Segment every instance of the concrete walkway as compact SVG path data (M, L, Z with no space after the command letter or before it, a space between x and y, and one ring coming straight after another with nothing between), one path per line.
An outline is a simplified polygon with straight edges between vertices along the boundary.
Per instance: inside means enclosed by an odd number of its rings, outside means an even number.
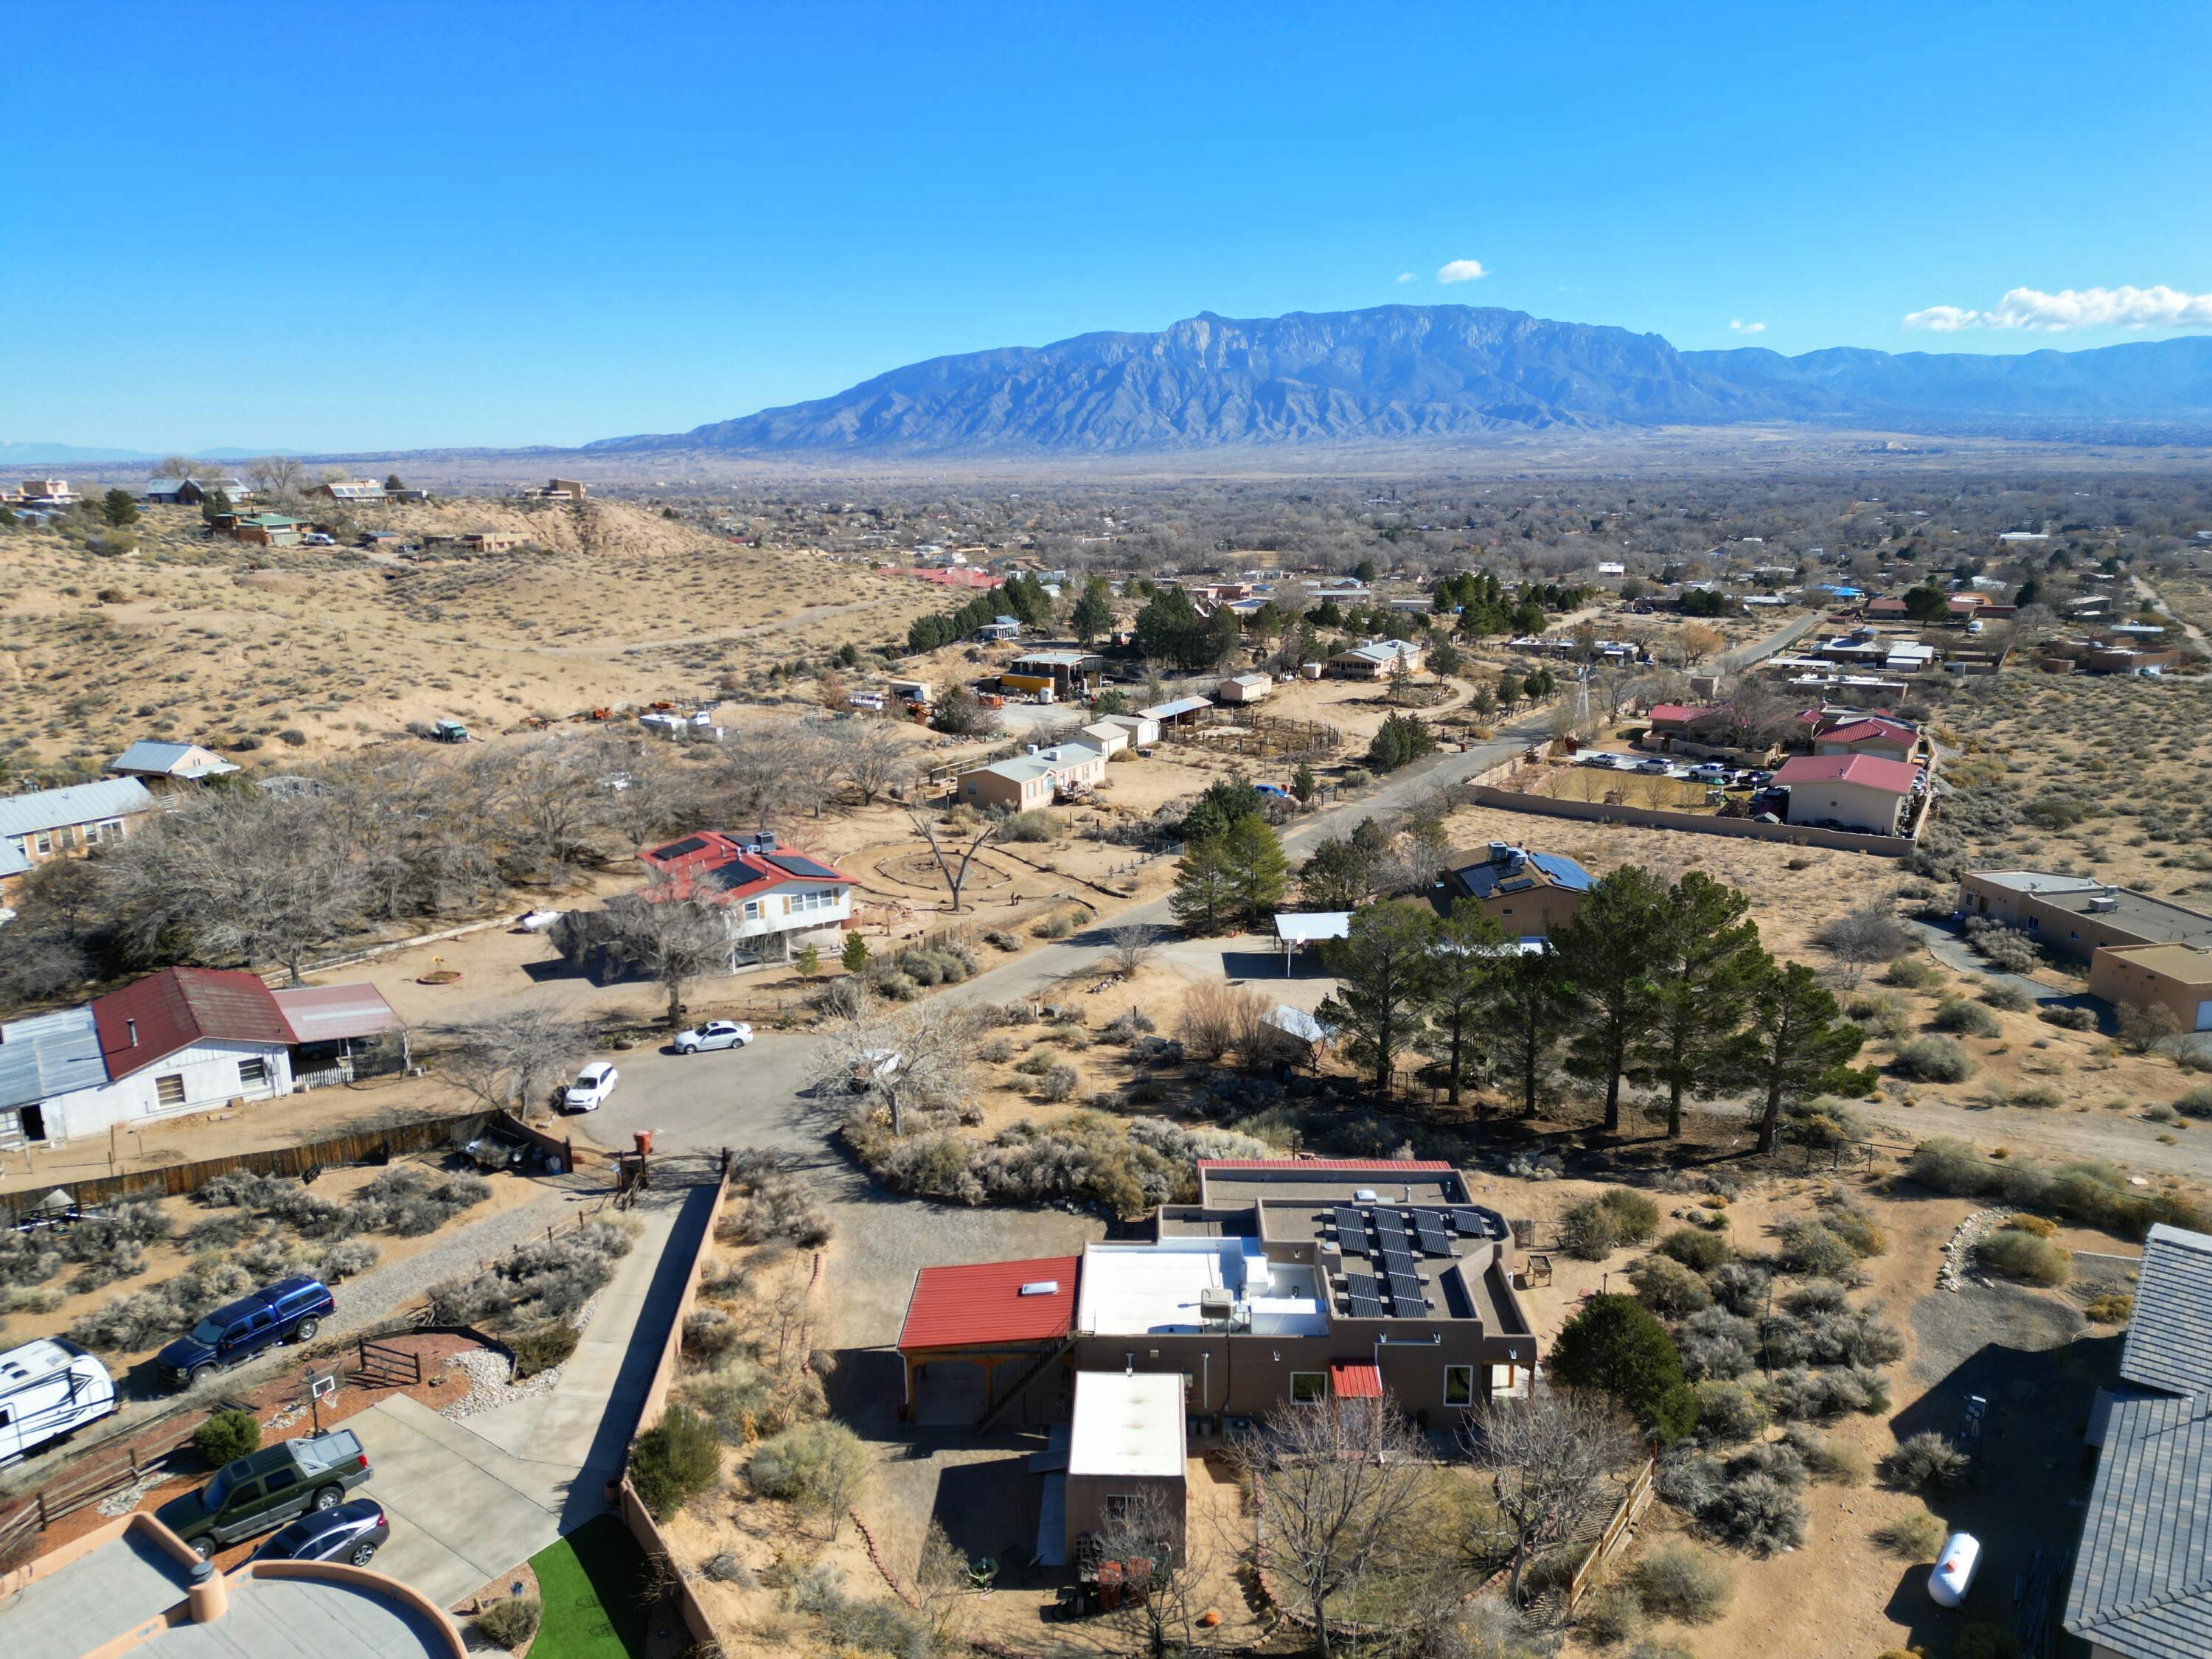
M386 1400L348 1420L369 1456L374 1474L362 1492L383 1504L392 1530L375 1566L450 1607L607 1508L606 1487L619 1474L704 1227L713 1189L696 1187L672 1193L656 1208L637 1212L645 1229L599 1299L577 1347L552 1389L464 1419L453 1420L402 1395Z

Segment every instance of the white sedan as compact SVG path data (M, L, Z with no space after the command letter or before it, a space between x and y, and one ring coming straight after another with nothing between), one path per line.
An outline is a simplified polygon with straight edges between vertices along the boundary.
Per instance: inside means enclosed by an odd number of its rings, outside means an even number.
M674 1045L678 1054L689 1055L703 1050L742 1048L754 1041L754 1031L749 1024L732 1021L713 1021L701 1028L684 1031L676 1037Z
M594 1061L583 1067L562 1093L562 1107L565 1111L580 1112L596 1110L608 1100L618 1080L618 1071L611 1062Z

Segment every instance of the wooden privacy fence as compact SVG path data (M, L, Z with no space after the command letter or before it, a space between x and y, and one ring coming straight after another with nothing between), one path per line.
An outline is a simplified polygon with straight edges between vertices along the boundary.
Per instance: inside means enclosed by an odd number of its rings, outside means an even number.
M1656 1479L1656 1456L1651 1456L1638 1469L1627 1492L1605 1526L1590 1551L1571 1578L1568 1589L1568 1606L1571 1612L1591 1586L1600 1571L1620 1549L1632 1534L1634 1524L1653 1500Z
M238 1172L303 1176L327 1166L388 1161L391 1158L435 1147L460 1146L483 1134L500 1114L477 1112L422 1119L379 1128L345 1132L293 1146L264 1149L67 1183L67 1189L78 1205L88 1206L131 1198L185 1195L219 1176ZM34 1188L0 1194L0 1219L18 1220L39 1207L48 1189Z
M324 1168L388 1162L392 1158L438 1148L459 1148L493 1130L531 1146L568 1171L575 1168L580 1154L572 1140L548 1134L503 1112L475 1111L419 1119L378 1128L347 1131L292 1146L264 1149L64 1183L76 1204L87 1208L127 1199L185 1195L220 1176L237 1172L309 1177ZM0 1194L0 1222L20 1220L35 1211L52 1189L42 1187Z

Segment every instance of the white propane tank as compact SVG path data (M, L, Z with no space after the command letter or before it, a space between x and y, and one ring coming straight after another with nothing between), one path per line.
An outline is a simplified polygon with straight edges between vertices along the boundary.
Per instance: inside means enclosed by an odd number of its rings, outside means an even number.
M1929 1589L1931 1598L1942 1607L1956 1608L1962 1603L1977 1570L1981 1551L1978 1540L1970 1534L1960 1532L1951 1534L1945 1542L1938 1560L1929 1573Z

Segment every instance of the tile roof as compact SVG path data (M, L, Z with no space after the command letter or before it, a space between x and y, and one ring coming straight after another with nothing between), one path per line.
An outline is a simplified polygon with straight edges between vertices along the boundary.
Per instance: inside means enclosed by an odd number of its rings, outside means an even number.
M1900 795L1911 793L1919 771L1911 763L1865 755L1795 757L1776 772L1773 781L1779 786L1839 781L1864 786Z
M289 1046L295 1036L273 995L257 975L245 971L170 967L94 1000L90 1006L110 1080L119 1080L198 1042L210 1039Z
M902 1352L1051 1341L1068 1334L1074 1313L1080 1257L1073 1255L923 1268L918 1273L896 1346ZM1024 1297L1019 1293L1024 1285L1055 1285L1054 1291Z
M134 778L109 779L0 799L0 836L21 835L149 811L156 804L143 783Z
M2097 1477L2089 1501L2063 1621L2068 1631L2128 1659L2197 1659L2212 1650L2212 1237L2160 1224L2153 1228L2146 1243L2135 1311L2121 1358L2120 1375L2130 1383L2168 1393L2118 1392L2111 1400Z
M1875 718L1836 726L1820 735L1817 741L1852 744L1878 740L1911 744L1917 744L1918 733L1912 728L1900 722Z
M2135 1311L2129 1327L2118 1369L2124 1380L2180 1394L2212 1395L2212 1237L2161 1224L2153 1226L2146 1240L2137 1285Z

